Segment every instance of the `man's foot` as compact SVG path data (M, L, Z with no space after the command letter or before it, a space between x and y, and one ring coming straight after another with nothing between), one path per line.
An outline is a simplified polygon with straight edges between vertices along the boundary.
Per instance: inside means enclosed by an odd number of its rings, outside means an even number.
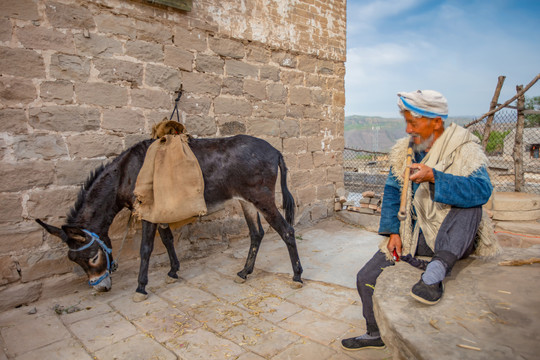
M366 333L360 336L341 340L342 347L346 350L352 351L366 349L370 348L381 349L385 348L385 345L380 336L372 336Z
M418 301L429 305L433 305L439 302L442 296L444 291L444 287L442 281L431 285L427 285L421 278L412 288L410 293L412 297Z

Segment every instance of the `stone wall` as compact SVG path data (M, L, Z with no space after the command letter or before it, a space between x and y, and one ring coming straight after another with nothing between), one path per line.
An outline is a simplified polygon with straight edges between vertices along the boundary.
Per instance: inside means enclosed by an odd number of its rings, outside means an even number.
M139 141L148 137L152 125L169 116L174 106L175 93L182 84L184 92L179 104L181 120L195 137L229 136L242 133L261 137L283 152L289 171L289 185L297 204L297 222L314 221L332 215L334 194L343 185L342 152L344 145L344 78L346 11L346 0L252 0L193 0L193 10L188 12L150 4L141 0L3 0L0 10L0 199L3 205L0 211L0 302L5 307L31 301L55 290L61 284L82 282L81 270L67 259L65 245L45 233L34 221L37 217L57 226L62 225L82 183L96 166L109 160ZM211 248L225 245L231 239L248 235L238 204L232 202L219 212L176 232L177 250L181 258L204 255ZM132 228L122 252L123 261L137 257L141 225ZM121 212L109 232L117 250L127 222L127 212ZM157 241L155 253L164 253Z

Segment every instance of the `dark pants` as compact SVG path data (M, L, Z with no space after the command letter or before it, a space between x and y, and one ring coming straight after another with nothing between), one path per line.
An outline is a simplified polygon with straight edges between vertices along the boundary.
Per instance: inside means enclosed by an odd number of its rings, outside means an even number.
M475 238L482 215L482 207L466 208L459 208L453 207L450 211L441 225L435 241L435 251L433 252L426 244L423 234L420 234L418 244L416 251L416 256L428 256L441 261L446 268L448 275L453 267L457 260L468 257L475 249ZM392 261L387 260L385 254L379 250L364 266L357 274L357 288L362 301L363 311L363 315L366 320L367 331L370 333L378 333L378 327L374 315L372 297L376 280L386 266L394 265Z

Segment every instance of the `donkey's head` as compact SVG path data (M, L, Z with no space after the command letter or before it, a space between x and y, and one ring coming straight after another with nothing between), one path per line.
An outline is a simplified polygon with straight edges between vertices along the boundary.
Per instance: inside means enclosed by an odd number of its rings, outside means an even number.
M65 225L60 228L47 224L36 218L36 222L42 226L49 233L60 238L69 247L68 258L82 267L88 277L88 283L98 291L109 291L112 285L110 273L116 269L116 263L113 261L111 249L96 234L80 228L76 226Z

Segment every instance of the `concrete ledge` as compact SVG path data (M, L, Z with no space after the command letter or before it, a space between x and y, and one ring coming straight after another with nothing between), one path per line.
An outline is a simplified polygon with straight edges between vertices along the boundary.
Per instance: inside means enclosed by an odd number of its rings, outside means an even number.
M409 293L411 288L421 276L421 271L403 262L384 270L377 282L373 300L377 320L384 340L395 359L528 359L537 358L540 347L540 264L516 266L498 266L499 261L540 257L540 244L524 249L506 248L500 256L491 259L471 258L457 263L451 276L445 280L445 294L439 303L433 306L423 305L412 298Z
M371 231L377 233L379 228L380 214L366 214L345 210L337 211L334 213L336 218L337 218L348 224L364 227L366 230Z

